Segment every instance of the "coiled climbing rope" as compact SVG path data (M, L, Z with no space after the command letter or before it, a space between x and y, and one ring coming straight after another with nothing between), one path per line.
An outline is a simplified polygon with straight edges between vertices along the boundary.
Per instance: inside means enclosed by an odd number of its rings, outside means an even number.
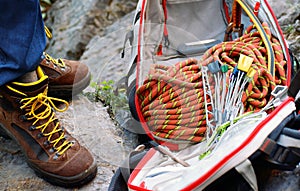
M241 37L233 41L228 42L224 42L217 45L208 50L200 60L200 65L205 66L214 61L218 61L229 66L229 76L233 69L237 64L238 55L242 54L246 55L254 59L252 67L256 72L251 83L248 86L246 90L243 95L242 102L247 105L245 107L247 111L259 110L264 107L270 98L270 92L274 89L276 85L287 85L286 73L285 70L286 66L286 62L284 58L283 52L279 42L275 37L273 37L267 24L268 23L261 23L265 31L271 41L273 50L275 55L275 76L273 77L268 70L267 57L267 52L261 39L258 31L250 32L256 28L253 26L251 26L246 29L245 34Z
M228 79L236 66L240 53L253 58L253 62L251 66L255 72L251 82L249 82L247 88L242 93L242 101L245 111L255 111L259 110L265 106L271 98L270 94L276 85L287 85L286 72L286 62L284 58L282 49L278 40L272 36L269 28L266 23L261 23L271 42L275 57L275 76L272 76L268 68L267 57L268 59L267 51L259 32L252 26L248 27L243 36L233 41L221 43L207 50L199 61L192 58L180 62L172 66L166 66L158 64L153 64L150 69L148 77L144 82L137 90L138 101L141 106L141 112L149 128L155 137L159 138L175 140L181 140L195 142L200 142L204 139L207 127L207 121L214 117L211 114L207 115L205 108L204 94L201 68L217 60L222 65L228 65L229 69L226 75ZM212 93L215 88L213 83L210 83ZM206 109L212 111L211 106ZM206 101L210 101L208 96Z
M188 60L180 62L174 66L153 65L148 78L143 85L136 91L141 101L142 111L144 117L148 124L152 129L155 136L171 139L189 140L195 142L201 141L206 131L205 108L203 96L204 96L201 72L196 59L188 59Z

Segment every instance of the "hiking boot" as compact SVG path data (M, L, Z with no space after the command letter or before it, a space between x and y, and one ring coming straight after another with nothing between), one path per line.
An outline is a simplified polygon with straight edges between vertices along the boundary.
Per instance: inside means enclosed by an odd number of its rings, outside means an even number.
M35 82L28 83L12 82L0 87L0 129L8 135L19 144L28 164L35 172L40 177L53 184L64 187L78 187L92 180L96 175L97 171L97 167L93 158L89 151L78 143L78 141L69 134L56 117L54 110L61 111L65 111L69 103L63 100L47 96L48 81L48 77L44 75L40 67L37 70L39 79ZM59 108L54 105L53 101L58 102L64 102L65 108Z
M40 65L44 72L49 78L49 86L48 95L51 96L65 98L69 98L79 93L89 85L91 76L88 67L84 64L78 61L74 61L63 59L55 59L46 53L44 53L44 58L40 64Z

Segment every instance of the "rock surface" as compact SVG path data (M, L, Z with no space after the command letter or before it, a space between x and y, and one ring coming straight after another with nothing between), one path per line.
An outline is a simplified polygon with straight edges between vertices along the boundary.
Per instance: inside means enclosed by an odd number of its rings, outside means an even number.
M132 0L90 0L82 1L71 0L67 1L56 1L52 6L51 10L50 10L45 24L50 28L53 33L53 39L51 39L47 52L56 56L59 57L78 60L85 51L85 47L94 36L105 36L106 27L112 24L117 20L135 8L136 3Z
M300 1L298 0L285 0L287 1L270 0L270 4L278 19L278 21L286 37L288 43L291 50L297 58L299 61L300 57Z
M57 113L60 121L78 140L81 144L89 148L98 164L98 173L93 182L80 189L85 190L107 190L109 182L113 174L113 170L119 166L126 156L126 151L122 144L122 140L114 123L111 119L107 112L107 107L105 107L99 103L93 103L84 96L80 95L72 99L71 106L67 112L61 113ZM57 187L50 184L37 177L31 169L26 164L25 159L17 145L11 140L7 140L1 137L0 142L0 190L69 190L63 188Z
M120 52L122 48L125 34L130 26L133 16L133 11L137 2L133 0L86 0L84 1L72 0L66 1L56 1L50 10L45 24L53 31L53 39L49 40L49 45L47 52L56 57L61 57L71 59L79 59L88 65L92 73L92 81L97 82L110 79L116 81L122 77L126 72L128 58L120 59ZM75 135L81 143L90 149L98 163L98 174L94 181L78 190L107 190L111 178L113 173L125 158L130 148L124 146L124 140L122 137L122 132L110 117L105 106L98 102L92 102L82 95L73 98L68 111L64 113L58 114L63 124L65 124L71 133ZM51 185L36 176L30 168L26 165L25 159L17 145L10 140L0 138L0 190L69 190ZM299 0L286 0L288 1L271 0L270 3L287 37L288 43L299 59L300 57L300 5ZM293 172L282 172L273 176L269 181L266 190L270 191L281 190L299 190L298 176ZM95 91L89 87L84 92L90 92Z

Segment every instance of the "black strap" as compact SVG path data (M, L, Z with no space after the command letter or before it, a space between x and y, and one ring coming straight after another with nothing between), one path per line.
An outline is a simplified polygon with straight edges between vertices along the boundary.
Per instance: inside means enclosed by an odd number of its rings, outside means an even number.
M293 55L291 51L290 50L290 55L292 66L291 65L292 74L292 78L291 83L288 90L289 96L291 96L295 98L300 89L300 74L299 63L296 57L294 56ZM296 71L293 70L297 69L296 70Z
M260 148L261 152L262 150L267 156L267 160L278 167L279 169L286 170L292 170L299 164L300 160L300 154L297 149L292 148L288 148L278 144L273 140L269 138L268 137Z
M268 137L261 146L259 150L265 153L267 161L271 162L273 164L278 168L284 170L291 170L295 168L298 164L300 161L300 154L299 150L300 146L300 131L298 134L298 130L300 127L300 116L295 113L292 113L282 121ZM278 141L281 135L284 135L289 137L295 140L299 140L299 147L297 148L293 148L286 145L279 144Z
M290 84L288 92L289 96L291 96L295 98L300 89L300 69L295 75L291 81L291 84Z
M131 45L132 45L133 39L133 35L134 35L132 30L131 30L127 32L125 38L123 45L123 47L121 53L121 58L124 58L125 56L125 46L127 41L129 40L130 44Z
M122 166L119 167L111 179L108 191L127 191L128 189L127 183L131 173L135 168L140 161L145 155L147 152L147 150L142 150L144 151L134 151L129 154L128 158L124 161L123 162Z
M135 103L136 89L136 87L134 86L129 90L128 99L129 108L133 118L138 121L140 121L140 119L139 119Z
M268 137L269 138L273 140L277 140L282 132L283 129L288 125L294 121L296 121L294 120L298 117L295 116L295 113L293 113L291 114L284 119L272 132Z
M120 168L118 168L114 174L110 182L109 186L108 191L128 191L128 188L127 183L122 175Z

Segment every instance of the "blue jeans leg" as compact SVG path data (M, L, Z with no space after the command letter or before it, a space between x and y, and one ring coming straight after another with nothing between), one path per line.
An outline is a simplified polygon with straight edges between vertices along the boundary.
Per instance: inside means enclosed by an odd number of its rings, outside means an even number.
M28 72L35 70L39 64L46 44L46 39L43 20L41 14L39 0L0 0L0 86L21 76Z

